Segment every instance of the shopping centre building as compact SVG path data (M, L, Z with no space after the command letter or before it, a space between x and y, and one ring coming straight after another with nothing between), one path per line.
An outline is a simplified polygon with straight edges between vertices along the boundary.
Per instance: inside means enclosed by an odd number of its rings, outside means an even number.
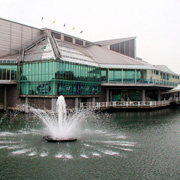
M180 83L180 76L172 71L164 65L152 65L145 61L136 57L136 38L134 37L92 42L57 31L45 28L40 29L0 18L0 109L14 108L21 104L29 104L41 108L54 109L56 100L59 95L63 95L66 99L67 107L72 108L77 108L86 103L107 102L146 102L150 101L154 102L169 99L170 95L162 92L170 90L175 87ZM179 96L178 92L175 96Z

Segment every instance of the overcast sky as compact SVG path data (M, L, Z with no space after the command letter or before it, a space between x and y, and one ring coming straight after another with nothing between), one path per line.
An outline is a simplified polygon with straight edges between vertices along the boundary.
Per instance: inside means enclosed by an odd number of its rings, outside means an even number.
M94 41L130 37L136 37L136 55L149 63L156 65L165 65L175 72L180 74L180 0L28 0L30 1L22 0L0 0L0 17L39 28L46 27L82 38L90 41ZM83 30L82 34L78 33ZM73 26L76 30L72 30ZM53 20L56 23L52 24ZM62 26L66 24L65 28Z

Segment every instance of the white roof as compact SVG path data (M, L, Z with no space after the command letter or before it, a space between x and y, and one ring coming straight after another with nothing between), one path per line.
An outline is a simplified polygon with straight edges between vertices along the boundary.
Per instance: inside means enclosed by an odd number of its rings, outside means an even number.
M168 67L164 65L154 65L155 67L161 71L172 74L177 75L176 73L175 73L170 69Z
M170 90L164 92L161 94L166 94L173 93L180 92L180 84L178 85L174 88Z
M100 64L100 67L103 68L119 69L152 69L154 68L144 65L126 65L112 64Z
M25 52L24 57L24 61L28 61L43 60L52 59L56 59L54 53L53 49L50 42L49 38L47 38L43 40L42 41L31 48L30 48L26 51Z
M86 51L84 47L76 47L76 46L66 42L62 41L56 39L57 46L60 53L61 54L61 58L62 60L76 63L89 65L94 66L99 66L94 60L87 52L85 54L85 50Z

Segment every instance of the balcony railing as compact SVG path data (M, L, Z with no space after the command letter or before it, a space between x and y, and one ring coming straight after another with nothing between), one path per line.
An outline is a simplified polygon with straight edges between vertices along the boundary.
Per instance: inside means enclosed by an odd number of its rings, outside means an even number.
M176 82L171 82L168 80L151 79L118 79L120 78L114 79L110 79L108 80L107 78L103 78L102 80L101 78L101 83L106 83L113 84L111 83L115 84L113 83L124 84L150 84L161 85L172 86L176 86L180 83Z
M170 105L171 101L172 100L164 100L162 101L123 101L107 102L92 102L80 103L80 109L88 109L99 110L103 109L118 108L150 108L161 107Z

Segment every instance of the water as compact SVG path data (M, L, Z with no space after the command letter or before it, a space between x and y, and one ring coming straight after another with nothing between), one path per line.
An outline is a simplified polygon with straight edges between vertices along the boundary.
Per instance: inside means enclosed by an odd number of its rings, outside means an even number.
M127 179L135 179L180 180L180 160L179 156L180 152L180 107L173 109L165 109L149 112L119 112L107 114L100 114L92 115L87 119L88 123L83 124L81 128L82 133L77 142L65 143L49 143L43 140L44 124L36 118L30 115L18 114L0 114L0 179L48 179Z

